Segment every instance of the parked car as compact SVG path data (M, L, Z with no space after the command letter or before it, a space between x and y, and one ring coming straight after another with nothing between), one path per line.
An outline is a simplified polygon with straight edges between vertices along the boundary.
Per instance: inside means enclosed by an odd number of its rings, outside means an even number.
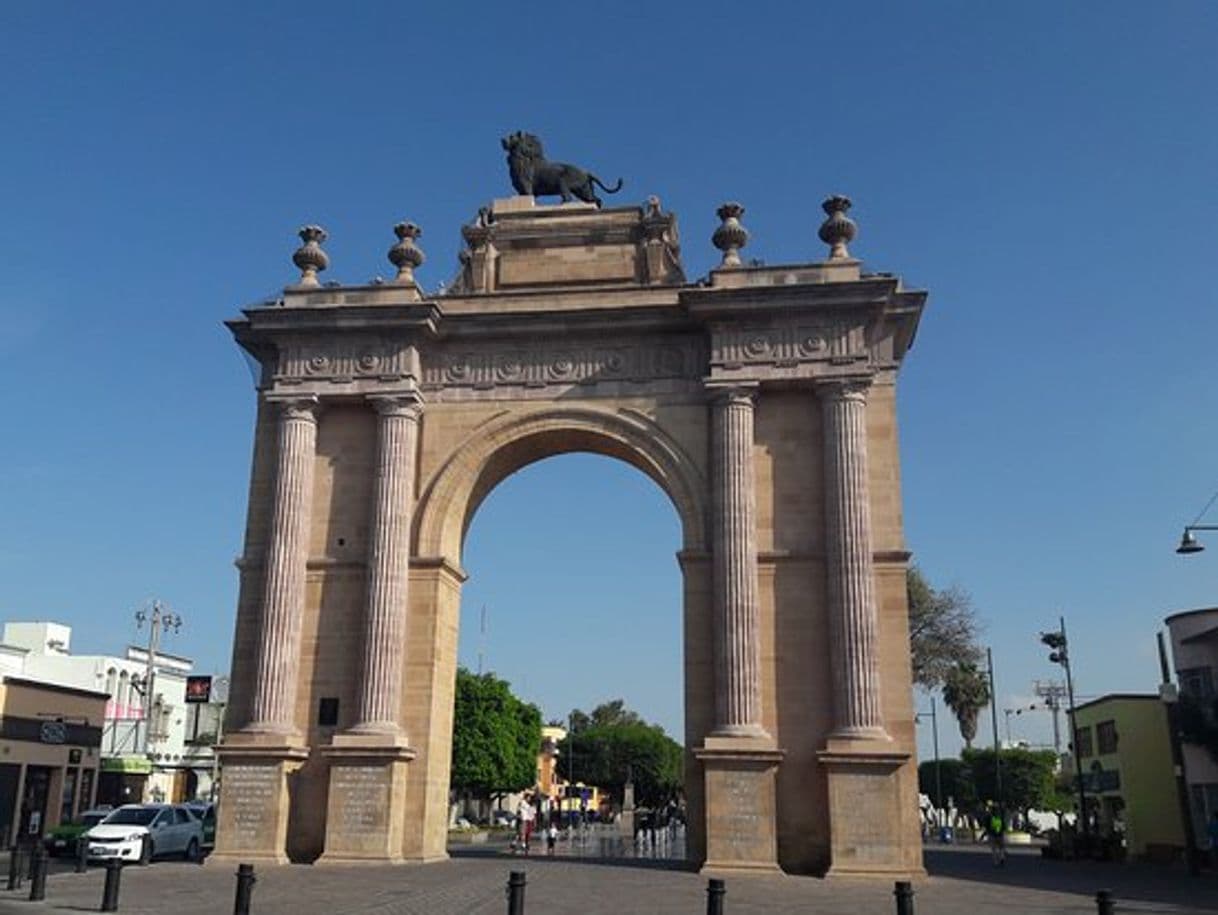
M202 822L203 832L202 848L207 849L213 848L215 843L216 823L216 809L213 803L191 802L184 805Z
M91 860L106 860L116 858L120 861L147 864L155 857L180 853L188 860L198 860L203 844L203 824L183 805L150 804L146 805L124 805L111 812L97 825L88 830L84 837L88 844L87 856Z
M100 823L113 808L107 807L84 811L77 820L53 827L44 839L46 849L51 858L62 854L71 855L76 854L80 836L92 827Z

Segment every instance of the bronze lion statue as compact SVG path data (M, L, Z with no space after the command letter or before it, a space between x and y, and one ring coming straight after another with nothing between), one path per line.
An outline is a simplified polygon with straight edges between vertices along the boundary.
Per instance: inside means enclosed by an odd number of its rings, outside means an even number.
M502 139L502 146L506 150L511 183L518 194L532 196L559 195L563 202L570 202L573 197L600 207L602 202L595 192L596 185L607 193L615 193L623 187L621 178L613 187L606 186L595 174L573 165L546 161L539 137L518 131Z

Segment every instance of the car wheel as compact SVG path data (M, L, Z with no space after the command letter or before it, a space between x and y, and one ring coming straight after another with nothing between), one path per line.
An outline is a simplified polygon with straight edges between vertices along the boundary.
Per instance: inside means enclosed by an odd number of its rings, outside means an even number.
M149 865L153 859L154 849L153 843L150 837L145 836L142 843L140 859L138 863L141 865Z
M185 860L194 862L199 860L199 844L197 839L191 838L189 843L185 852Z

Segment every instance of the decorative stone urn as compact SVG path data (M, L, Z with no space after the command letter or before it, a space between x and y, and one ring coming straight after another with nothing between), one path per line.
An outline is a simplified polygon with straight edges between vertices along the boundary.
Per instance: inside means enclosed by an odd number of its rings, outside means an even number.
M843 195L832 195L821 204L828 217L819 228L818 235L821 240L830 246L829 260L850 259L847 244L855 238L858 226L846 214L852 205L851 199Z
M720 268L732 268L742 266L739 250L747 244L749 233L738 220L744 214L744 207L737 202L727 202L718 208L717 213L722 222L712 235L712 242L723 254Z
M298 234L304 244L293 253L292 261L302 272L297 285L303 287L316 287L320 285L318 273L327 269L329 265L329 257L319 245L329 237L324 229L317 225L308 225L298 229Z
M422 229L414 223L404 221L394 225L394 231L399 241L388 252L388 259L399 270L393 282L402 285L415 285L414 270L424 262L425 258L424 252L416 246L415 240L422 235Z

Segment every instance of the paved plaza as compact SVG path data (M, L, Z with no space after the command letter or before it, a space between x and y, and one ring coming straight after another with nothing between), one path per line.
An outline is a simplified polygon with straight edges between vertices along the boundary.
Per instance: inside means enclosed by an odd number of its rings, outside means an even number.
M526 914L660 913L691 915L705 911L705 877L649 860L513 857L499 848L455 851L450 861L425 866L338 868L293 866L260 870L251 915L330 915L337 912L433 915L506 913L505 885L511 869L527 872ZM917 883L916 910L920 915L982 915L989 912L1034 913L1095 913L1094 891L1102 886L1115 891L1118 912L1197 913L1218 911L1218 873L1191 880L1181 867L1045 861L1031 852L1015 853L1002 871L993 868L983 848L929 849L926 858L931 877ZM823 913L827 915L887 915L895 910L890 884L780 876L728 878L725 913ZM200 915L232 912L234 885L233 868L168 862L123 871L120 912ZM104 877L97 868L82 876L58 870L49 877L46 903L28 903L26 890L0 893L0 913L97 911Z

